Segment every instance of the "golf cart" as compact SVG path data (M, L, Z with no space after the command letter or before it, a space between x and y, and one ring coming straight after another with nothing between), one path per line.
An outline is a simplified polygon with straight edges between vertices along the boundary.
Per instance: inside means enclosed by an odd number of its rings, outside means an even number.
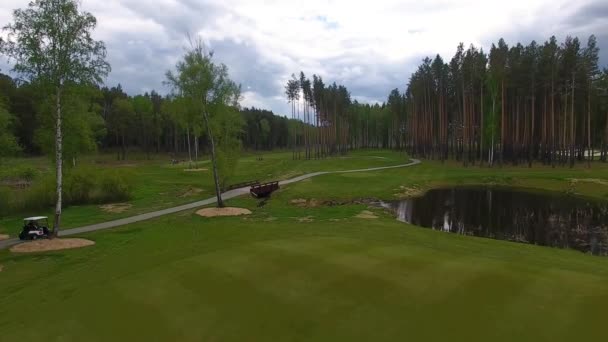
M37 217L32 217L24 218L24 225L19 237L22 240L35 240L41 238L48 238L50 234L48 227L48 218L45 216L39 216Z

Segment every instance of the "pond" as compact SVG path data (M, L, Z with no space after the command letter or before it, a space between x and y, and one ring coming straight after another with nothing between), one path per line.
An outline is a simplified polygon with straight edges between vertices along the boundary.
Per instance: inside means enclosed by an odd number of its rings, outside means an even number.
M507 188L489 187L456 187L450 188L432 189L420 197L381 204L396 213L398 220L416 225L448 232L562 248L569 248L596 255L608 255L608 203L594 201L558 193L541 193L521 191Z

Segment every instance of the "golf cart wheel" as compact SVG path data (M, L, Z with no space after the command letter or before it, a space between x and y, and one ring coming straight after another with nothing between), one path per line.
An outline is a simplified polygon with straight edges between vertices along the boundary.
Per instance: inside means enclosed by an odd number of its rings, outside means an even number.
M37 240L38 236L36 235L32 235L31 238L31 240Z

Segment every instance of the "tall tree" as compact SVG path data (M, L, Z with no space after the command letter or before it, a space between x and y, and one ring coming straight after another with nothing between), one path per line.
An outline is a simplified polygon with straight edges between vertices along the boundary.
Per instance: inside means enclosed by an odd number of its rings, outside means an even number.
M103 42L94 40L91 35L97 23L95 18L91 13L79 11L78 2L74 0L36 0L31 2L26 9L16 9L13 13L14 22L4 27L8 34L7 40L0 41L0 52L14 60L14 71L24 75L37 83L42 91L54 99L54 110L56 135L55 140L56 188L56 202L54 226L54 235L59 234L62 210L63 159L62 148L62 102L65 89L75 84L95 84L101 82L103 76L107 75L111 66L105 61L106 51Z
M208 52L200 40L194 43L192 47L177 64L175 72L168 71L166 75L168 82L184 96L190 99L194 110L203 117L211 149L211 156L218 208L224 206L221 195L220 179L216 151L216 135L218 131L216 122L221 121L222 115L230 108L237 108L240 100L240 87L229 78L228 69L224 64L215 64L212 59L214 54Z

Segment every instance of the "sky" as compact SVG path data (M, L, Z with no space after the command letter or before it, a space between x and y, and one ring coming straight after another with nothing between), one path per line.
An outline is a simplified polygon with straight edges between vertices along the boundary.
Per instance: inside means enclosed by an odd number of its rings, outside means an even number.
M173 68L189 46L187 36L200 37L214 54L214 58L228 66L231 78L242 85L243 93L242 106L270 109L279 114L287 116L289 109L283 89L291 74L302 71L311 78L313 74L322 76L326 84L333 82L345 85L353 98L361 102L384 102L391 89L398 88L403 91L411 74L424 57L439 54L449 61L460 41L468 47L471 43L488 51L492 43L503 37L509 45L519 42L526 44L533 40L541 43L554 34L560 41L568 35L578 36L584 46L589 35L596 34L600 50L600 66L608 66L608 0L499 0L471 0L457 1L435 0L305 0L216 0L80 0L82 9L91 12L99 21L93 37L105 42L112 70L105 83L110 86L120 83L125 91L132 95L154 90L164 94L170 91L163 84L166 71ZM12 22L12 9L26 7L30 0L0 0L0 27ZM6 73L10 68L5 58L0 57L0 69Z

